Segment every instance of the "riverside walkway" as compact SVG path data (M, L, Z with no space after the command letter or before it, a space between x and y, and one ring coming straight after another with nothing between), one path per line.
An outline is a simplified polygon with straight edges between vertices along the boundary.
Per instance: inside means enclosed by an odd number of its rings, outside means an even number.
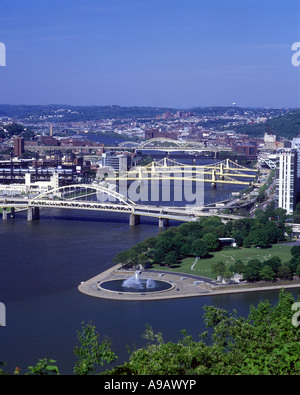
M286 282L281 282L275 285L263 284L244 284L242 285L236 284L227 285L219 284L214 280L204 277L172 272L165 272L154 270L148 270L142 271L141 278L145 279L149 278L153 280L164 281L172 285L170 288L164 291L142 292L121 292L109 290L102 288L101 284L109 281L118 280L124 280L134 275L134 270L122 270L120 265L117 265L78 285L78 290L82 293L88 296L100 298L124 301L153 301L157 300L170 299L216 295L221 295L250 292L286 289L300 287L300 281Z

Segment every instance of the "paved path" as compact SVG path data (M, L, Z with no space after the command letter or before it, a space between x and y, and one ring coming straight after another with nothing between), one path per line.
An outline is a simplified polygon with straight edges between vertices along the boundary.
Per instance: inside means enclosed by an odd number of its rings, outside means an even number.
M218 285L214 280L193 275L187 275L180 273L163 272L155 270L146 270L141 273L140 278L145 279L151 278L153 280L164 281L171 284L171 288L164 291L152 292L120 292L107 290L101 287L101 283L108 281L115 280L126 279L134 275L134 271L119 270L121 266L117 265L82 283L78 287L79 291L89 296L108 299L128 301L142 301L169 299L188 297L195 297L213 295L220 295L278 289L285 288L293 288L300 287L300 281L287 284L283 284L264 287L260 286L244 287L240 285L233 285L226 287L223 285Z

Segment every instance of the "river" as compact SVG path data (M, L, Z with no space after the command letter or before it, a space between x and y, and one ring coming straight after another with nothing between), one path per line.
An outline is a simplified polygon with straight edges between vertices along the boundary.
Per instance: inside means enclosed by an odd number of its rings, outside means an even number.
M145 325L150 324L156 332L161 331L165 339L175 341L181 338L180 330L184 329L195 338L205 330L202 319L204 305L215 305L231 311L234 307L241 315L248 316L250 304L257 304L260 299L269 299L275 302L279 296L277 291L269 291L236 295L212 296L150 302L124 302L94 298L81 294L77 288L80 282L87 280L113 265L113 258L115 254L159 232L157 220L142 218L141 225L129 228L128 215L90 212L82 212L74 210L42 209L40 215L40 220L28 223L25 213L18 213L16 218L0 223L1 249L0 262L0 301L6 305L6 327L0 327L0 360L7 363L6 370L12 372L17 365L21 368L21 373L25 372L27 366L34 364L41 358L54 358L62 374L72 374L75 361L73 350L78 341L76 331L80 329L82 321L92 321L102 337L107 336L111 339L113 349L119 357L118 364L129 358L126 346L142 346L146 343L141 336L145 331ZM207 190L209 200L221 200L220 196L230 195L229 187L212 191ZM299 294L300 290L293 290L294 294Z

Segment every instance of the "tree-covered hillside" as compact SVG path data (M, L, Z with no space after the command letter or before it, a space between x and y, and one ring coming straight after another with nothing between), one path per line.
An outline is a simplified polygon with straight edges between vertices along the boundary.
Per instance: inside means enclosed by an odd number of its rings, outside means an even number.
M238 133L246 134L252 137L262 137L266 132L271 133L277 136L277 139L283 137L289 139L291 139L300 135L300 109L293 111L286 114L279 116L267 121L266 123L252 124L243 125L232 128Z
M8 125L4 125L0 123L0 138L10 138L14 136L24 137L25 139L29 139L34 136L34 133L31 128L27 128L22 125L17 123L13 123Z

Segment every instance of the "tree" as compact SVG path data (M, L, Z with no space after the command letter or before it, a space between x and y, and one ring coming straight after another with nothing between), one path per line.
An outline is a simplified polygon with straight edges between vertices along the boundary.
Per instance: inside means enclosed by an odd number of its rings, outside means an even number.
M140 255L134 248L131 248L131 249L119 252L120 253L117 253L113 260L114 260L115 265L119 263L123 265L121 266L131 265L135 265L139 263L139 259Z
M233 274L233 271L229 268L228 267L224 273L223 277L225 280L225 281L229 282L229 281L233 276L234 272Z
M138 252L133 248L132 248L128 250L128 255L129 263L134 266L135 264L136 266L139 262L139 256L140 256Z
M236 311L231 312L212 306L204 306L204 321L207 327L212 329L212 334L206 342L207 332L200 334L200 341L196 341L184 331L182 331L183 338L176 343L172 342L165 342L161 333L155 334L149 325L144 336L147 341L146 347L136 349L131 353L129 361L111 371L105 372L103 374L150 375L284 375L300 375L300 332L292 323L293 310L292 306L295 302L292 295L281 290L278 303L272 306L269 301L261 301L257 307L251 306L250 312L247 318L239 317Z
M149 237L143 241L143 243L146 247L150 249L151 248L155 247L156 244L158 239L156 236L151 236L153 237Z
M201 239L196 239L192 244L192 254L195 256L204 257L208 255L209 251L209 249L206 243Z
M138 264L142 266L145 266L146 265L148 261L148 257L144 254L140 254L138 257Z
M256 260L252 260L250 261L249 261L243 272L243 276L244 280L251 282L259 281L260 279L260 271L262 268L262 264L260 261Z
M251 231L250 235L249 235L251 243L255 245L255 246L264 247L268 246L269 242L269 238L267 232L265 231L266 230L261 228L259 229L258 229Z
M270 266L266 265L261 269L259 273L261 280L266 281L274 281L276 277L276 273L274 271Z
M243 240L243 244L242 244L244 248L248 248L251 247L251 241L249 236L245 237Z
M105 362L112 363L117 359L116 355L114 353L111 349L111 344L107 337L99 344L99 334L96 330L95 326L91 322L87 324L83 322L81 331L78 331L78 339L81 345L76 347L74 350L74 353L78 360L75 365L74 370L75 375L90 375L95 373L95 366L99 365L103 366Z
M232 265L231 270L235 273L242 274L245 268L245 264L240 260L238 260Z
M300 255L298 256L293 256L287 264L286 262L286 266L288 266L290 270L292 275L296 275L297 268L300 264Z
M173 251L173 246L172 237L159 237L159 239L155 246L154 251L153 258L154 262L159 263L163 263L167 254L171 251Z
M149 164L153 161L151 155L147 155L146 157L142 159L140 164L141 166L145 166Z
M223 262L219 262L217 263L212 265L212 271L215 275L217 277L219 276L224 277L226 270L226 266Z
M6 126L6 129L10 137L14 135L19 135L23 133L24 132L24 128L21 124L13 123L11 124Z
M175 262L176 264L177 258L177 253L175 251L171 251L166 254L164 262L167 267L171 267Z
M129 263L130 259L130 255L129 250L124 250L126 251L122 251L118 253L117 253L113 259L114 263L117 264L121 263L119 264L125 265Z
M246 281L251 282L255 282L260 280L260 276L259 271L252 267L248 267L248 265L244 270L243 275L243 279Z
M179 226L179 233L183 235L184 236L189 236L195 238L200 238L204 235L203 228L200 222L198 221L195 222L185 223Z
M208 233L204 235L202 239L207 245L210 251L215 251L219 249L219 243L220 245L217 234L213 233Z
M183 254L182 253L182 249L186 242L187 238L180 234L177 234L173 237L172 242L173 246L173 250L176 251L177 256L179 257L180 255L187 256Z
M294 257L299 257L300 255L300 246L293 246L291 249L291 253L293 256ZM298 204L300 204L299 202Z
M275 275L277 274L278 270L281 265L281 259L279 257L275 256L276 257L273 257L264 262L265 263L263 264L268 266L274 271Z
M194 240L192 237L185 237L184 242L181 247L180 252L182 256L186 257L192 255L192 244Z
M280 279L290 279L291 277L291 272L288 266L284 265L283 265L279 267L277 274Z

